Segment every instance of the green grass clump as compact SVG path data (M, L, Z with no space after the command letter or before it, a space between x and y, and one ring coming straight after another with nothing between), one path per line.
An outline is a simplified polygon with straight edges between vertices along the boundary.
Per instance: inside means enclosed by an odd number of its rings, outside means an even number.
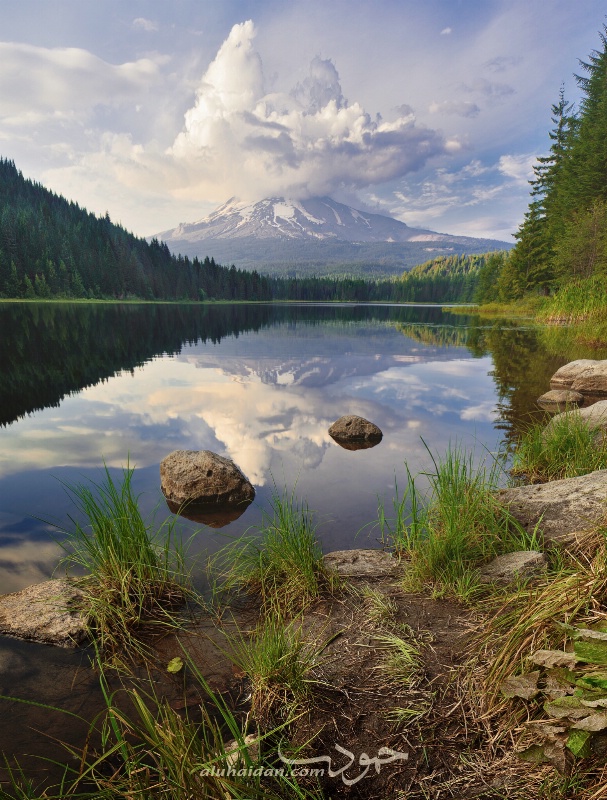
M437 460L433 456L434 471L426 474L430 482L430 493L422 497L413 477L407 469L407 487L402 499L395 501L396 523L391 535L395 550L408 560L405 582L406 589L416 590L429 583L433 585L437 593L449 593L464 599L471 599L477 588L475 566L502 553L538 547L534 535L526 532L499 503L495 496L502 465L502 459L492 458L488 468L484 463L476 465L473 452L467 453L462 447L449 445L445 457Z
M248 678L251 685L251 714L263 727L275 722L289 720L310 700L314 683L313 671L317 664L322 645L316 645L306 640L300 619L287 622L277 608L261 618L250 638L240 634L229 638L229 657Z
M305 503L301 503L285 492L282 496L274 495L271 504L271 513L263 516L259 536L245 536L229 544L216 558L214 565L218 569L223 581L222 588L226 590L244 590L260 595L264 609L279 606L286 611L297 611L319 596L324 588L332 589L337 579L324 563L321 546L317 538L313 515Z
M142 517L132 485L133 468L124 469L121 483L116 485L107 468L101 485L65 485L85 523L70 516L73 528L61 530L66 536L59 542L67 554L61 562L86 574L80 581L84 592L84 607L96 638L102 650L119 650L133 645L133 631L143 623L175 624L174 610L183 604L188 592L184 554L174 535L174 521L165 522L157 532Z
M601 436L597 427L590 426L577 411L573 410L555 416L547 427L546 420L531 424L521 437L514 451L511 473L515 476L521 475L534 484L564 478L576 477L607 467L607 438Z
M575 279L563 284L551 298L547 301L538 315L540 319L550 322L578 323L594 318L604 321L604 316L607 305L607 288L603 276L596 275L582 279Z
M409 685L420 668L421 664L421 654L415 643L401 637L394 633L385 633L375 637L382 649L381 671L392 680Z

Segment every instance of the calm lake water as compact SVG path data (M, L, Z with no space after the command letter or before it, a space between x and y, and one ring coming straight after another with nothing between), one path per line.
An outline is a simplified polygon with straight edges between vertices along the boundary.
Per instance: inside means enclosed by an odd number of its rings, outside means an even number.
M100 481L104 462L116 478L126 463L136 467L135 484L145 514L155 512L159 523L168 513L159 489L159 461L174 449L209 449L233 459L256 486L256 500L238 520L218 531L185 521L184 536L192 536L191 554L203 557L259 522L275 488L293 490L315 511L324 551L377 545L377 499L390 506L396 484L405 484L405 460L414 475L432 467L428 449L438 456L456 440L482 457L512 440L523 423L539 412L534 400L547 389L550 376L561 364L580 356L607 357L607 353L578 353L545 341L535 328L512 323L488 322L426 306L114 305L0 303L0 594L51 577L61 553L51 521L65 527L74 508L61 483ZM79 654L0 637L0 693L63 707L91 718L95 679L87 669L78 669ZM84 731L54 712L0 700L0 752L50 754L53 747L38 731L79 742ZM373 420L384 432L382 443L370 450L346 451L333 442L326 431L335 419L350 412Z
M159 461L175 449L208 449L233 459L256 487L256 501L239 520L220 530L185 522L184 535L194 534L191 555L210 553L259 522L275 488L294 490L315 511L324 550L376 545L378 498L390 506L395 483L404 486L405 460L413 474L432 466L428 450L439 455L455 440L483 455L511 438L529 414L537 413L536 398L548 388L549 377L571 354L551 354L541 347L536 330L513 324L487 323L426 306L266 305L108 305L0 303L1 348L0 379L0 592L13 591L52 575L61 553L51 521L65 526L74 508L61 483L100 481L104 462L116 477L127 463L136 467L135 484L144 512L163 520L168 513L159 490ZM385 432L381 444L371 450L347 451L332 441L326 430L335 419L350 412L373 420Z

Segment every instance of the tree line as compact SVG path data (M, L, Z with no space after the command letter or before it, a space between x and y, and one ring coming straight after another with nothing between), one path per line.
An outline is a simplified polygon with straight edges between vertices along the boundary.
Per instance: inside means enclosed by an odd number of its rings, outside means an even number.
M135 236L112 222L108 214L99 217L23 176L11 160L0 158L0 298L59 298L181 300L185 301L220 300L269 301L273 300L386 302L466 302L474 299L480 271L489 256L440 256L393 279L372 279L356 276L326 277L276 277L217 264L213 258L192 258L171 254L166 244L155 239L150 242Z
M515 300L532 292L548 295L566 283L607 274L607 26L600 35L601 48L591 53L587 61L580 61L580 74L574 77L582 94L577 109L567 99L562 85L557 102L551 106L552 128L549 133L550 145L547 155L537 159L531 184L530 204L516 236L516 244L509 257L486 265L487 275L479 275L478 299L482 302Z

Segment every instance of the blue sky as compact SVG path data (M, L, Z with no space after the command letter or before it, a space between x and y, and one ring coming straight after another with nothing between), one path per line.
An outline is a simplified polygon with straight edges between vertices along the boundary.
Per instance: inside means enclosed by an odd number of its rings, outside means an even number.
M362 208L388 213L418 228L510 240L527 206L530 166L549 147L550 109L564 81L568 99L579 97L572 75L598 42L606 8L602 0L407 0L124 0L4 0L0 7L0 154L14 160L23 173L99 214L105 212L141 236L201 218L233 195L250 201L271 195L304 196L324 193Z

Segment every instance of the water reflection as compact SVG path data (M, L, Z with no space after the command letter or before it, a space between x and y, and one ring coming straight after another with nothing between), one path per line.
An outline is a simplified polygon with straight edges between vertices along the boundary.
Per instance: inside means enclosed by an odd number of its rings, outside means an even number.
M51 573L59 551L51 540L49 526L32 525L32 518L55 519L64 524L72 507L58 480L74 481L99 480L103 460L114 473L128 461L137 467L135 478L144 511L156 511L159 521L168 513L159 489L158 462L174 449L207 449L232 458L257 488L256 502L236 520L208 520L189 514L192 529L201 532L193 547L202 553L211 552L259 521L275 488L294 487L318 513L319 532L326 550L375 544L377 533L368 525L377 515L378 496L389 505L396 481L402 483L405 459L413 473L431 468L427 447L441 453L454 438L483 453L514 437L523 419L539 411L535 401L547 389L550 375L574 355L547 349L536 329L447 314L430 307L85 305L0 303L0 321L5 332L0 348L0 417L5 426L0 432L0 591L17 588ZM327 433L331 422L348 413L371 419L385 432L382 446L350 454L336 445ZM224 526L222 531L200 530L200 523Z

